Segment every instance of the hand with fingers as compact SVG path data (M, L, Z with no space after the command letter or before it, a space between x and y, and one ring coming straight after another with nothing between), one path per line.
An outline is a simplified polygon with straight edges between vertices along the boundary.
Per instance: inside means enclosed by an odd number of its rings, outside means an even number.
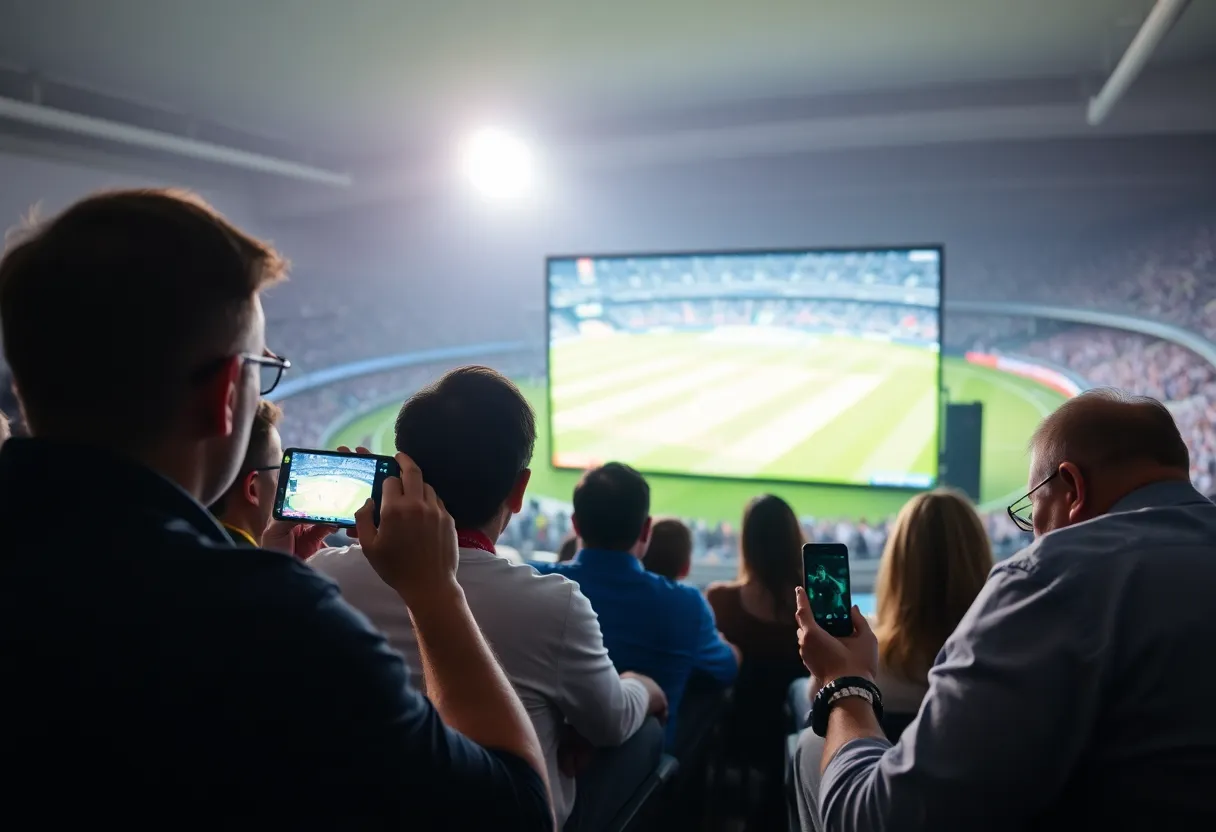
M799 586L796 590L796 613L800 654L804 664L811 674L810 694L812 698L827 682L846 676L859 676L873 681L877 673L878 665L877 641L867 621L855 604L850 611L854 631L852 635L839 638L828 633L815 621L809 600L804 589Z
M431 487L423 482L421 470L408 456L399 452L395 457L400 469L400 476L385 478L382 488L379 528L374 523L374 502L370 499L355 514L356 526L363 554L383 581L397 592L411 609L415 604L458 589L455 578L458 556L457 537L453 521Z
M262 548L288 553L302 560L306 560L325 546L326 538L338 532L338 527L319 523L301 523L284 520L271 520L262 536Z
M639 682L646 688L648 695L648 715L654 715L661 723L666 724L668 717L668 711L669 703L663 690L654 680L647 676L634 672L620 672L621 680L633 679Z

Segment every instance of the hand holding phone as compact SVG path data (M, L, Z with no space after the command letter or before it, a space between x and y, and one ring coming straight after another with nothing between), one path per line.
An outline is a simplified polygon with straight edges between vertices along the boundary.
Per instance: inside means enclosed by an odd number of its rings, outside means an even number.
M431 487L423 482L421 471L407 455L398 453L395 460L401 475L384 479L379 510L379 523L375 522L375 506L370 499L354 514L362 552L382 580L402 597L412 612L418 613L417 605L433 601L442 605L450 604L451 590L459 591L455 576L458 559L458 544L454 523Z
M833 636L819 624L812 612L806 590L800 586L796 591L799 652L804 664L811 674L810 693L812 697L828 682L846 676L859 676L874 681L878 671L877 641L866 619L855 606L849 610L852 634L841 637Z

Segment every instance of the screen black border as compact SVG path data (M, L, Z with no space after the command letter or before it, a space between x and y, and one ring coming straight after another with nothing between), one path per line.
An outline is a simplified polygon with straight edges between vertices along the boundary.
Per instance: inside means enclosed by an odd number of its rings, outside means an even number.
M928 487L839 482L820 480L744 477L723 475L650 471L638 469L643 475L677 479L725 482L752 482L760 484L793 485L847 489L878 489L886 492L915 494L941 486L941 459L945 442L943 434L945 421L944 365L946 269L945 243L885 245L714 249L700 250L587 254L548 254L544 260L544 337L545 379L548 431L548 466L555 471L582 471L580 467L557 465L554 456L555 435L551 367L551 263L556 260L601 259L632 259L694 257L864 253L898 251L933 250L938 253L939 267L938 335L936 400L937 424L933 481Z
M807 561L817 549L842 549L844 553L844 558L847 575L846 586L847 602L845 607L851 611L853 605L851 577L851 566L847 544L837 542L803 543L802 552L802 568L801 583L809 603L811 599L809 587L807 587ZM821 621L816 616L816 622L829 634L839 637L851 635L854 629L851 620L843 622L848 626L836 628L827 626L833 623Z
M386 476L400 476L399 465L394 457L374 454L365 454L324 449L315 449L296 447L284 448L279 470L279 481L272 510L272 517L277 520L295 523L319 523L340 528L354 528L356 524L352 522L342 522L282 516L282 508L288 481L287 472L290 463L285 461L290 454L294 460L295 453L301 453L325 456L366 458L389 462L390 466ZM375 507L373 518L375 525L379 526L383 479L378 466L372 486L372 497Z

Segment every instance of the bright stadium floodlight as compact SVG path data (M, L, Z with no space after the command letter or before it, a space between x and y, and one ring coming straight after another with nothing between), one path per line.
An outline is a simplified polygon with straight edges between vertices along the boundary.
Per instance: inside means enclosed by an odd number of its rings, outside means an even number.
M525 195L533 185L534 173L532 153L525 143L518 137L498 128L485 128L474 133L464 145L462 157L462 170L473 186L485 196L495 200L516 198Z

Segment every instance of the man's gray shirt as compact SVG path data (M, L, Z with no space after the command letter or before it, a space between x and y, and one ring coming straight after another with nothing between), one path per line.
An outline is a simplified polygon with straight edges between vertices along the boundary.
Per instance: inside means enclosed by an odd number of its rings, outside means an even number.
M1190 828L1216 829L1216 506L1185 482L1165 482L1139 489L1118 503L1110 514L1045 535L1023 552L995 567L983 589L937 658L919 714L894 746L879 740L857 740L844 745L824 772L819 798L825 829L831 832L964 829L1099 828L1094 822L1117 820L1122 828L1165 828L1184 821Z

